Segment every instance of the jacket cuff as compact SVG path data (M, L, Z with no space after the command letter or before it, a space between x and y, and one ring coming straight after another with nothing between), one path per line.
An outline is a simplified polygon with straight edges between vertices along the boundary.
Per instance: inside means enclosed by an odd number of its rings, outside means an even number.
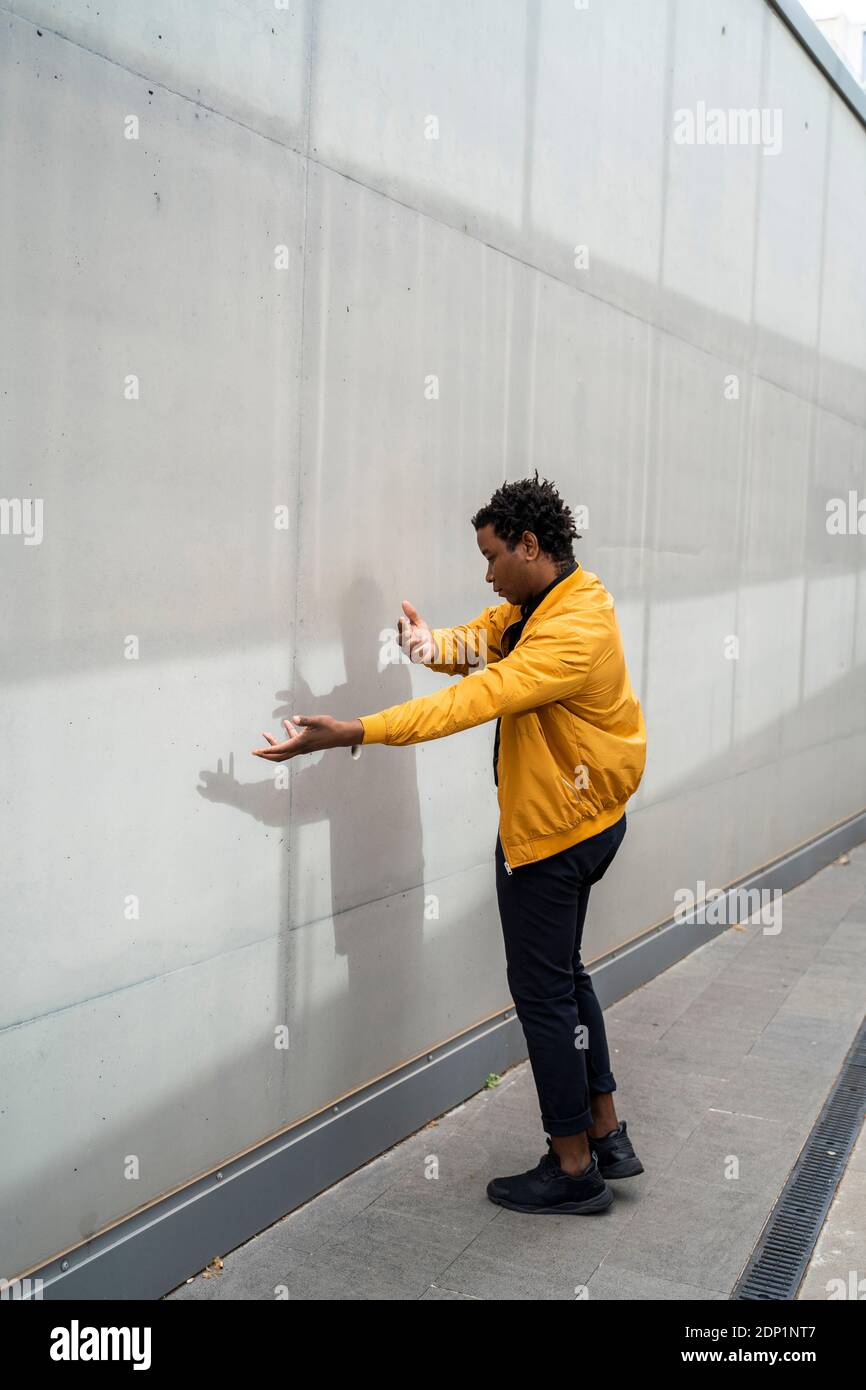
M387 722L384 713L376 713L359 717L364 729L364 735L363 744L374 743L385 743L387 739Z

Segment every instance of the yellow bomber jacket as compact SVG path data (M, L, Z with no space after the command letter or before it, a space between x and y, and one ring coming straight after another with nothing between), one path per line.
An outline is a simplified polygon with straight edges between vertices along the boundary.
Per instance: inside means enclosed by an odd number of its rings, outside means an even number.
M508 870L544 858L600 832L620 819L645 770L646 734L643 712L629 680L614 601L598 577L579 566L555 586L528 618L518 643L503 657L499 645L504 629L521 618L520 606L505 602L487 607L471 622L457 627L432 629L436 659L425 663L432 670L465 678L440 690L362 717L365 744L407 745L447 736L501 717L498 769L499 833Z

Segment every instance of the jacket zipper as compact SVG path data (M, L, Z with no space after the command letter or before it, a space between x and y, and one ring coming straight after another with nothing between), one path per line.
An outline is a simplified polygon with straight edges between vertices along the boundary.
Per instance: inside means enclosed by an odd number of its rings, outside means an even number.
M508 874L511 875L513 871L506 860L504 860L504 866Z

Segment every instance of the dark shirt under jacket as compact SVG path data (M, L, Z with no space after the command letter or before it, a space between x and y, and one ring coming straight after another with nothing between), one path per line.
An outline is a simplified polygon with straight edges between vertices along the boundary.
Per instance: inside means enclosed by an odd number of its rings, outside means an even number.
M526 622L536 608L558 583L576 570L577 562L573 560L548 586L521 605L521 619L509 625L503 632L500 646L502 657L506 656L514 647L522 634ZM494 784L498 787L498 761L501 718L497 718L493 756Z

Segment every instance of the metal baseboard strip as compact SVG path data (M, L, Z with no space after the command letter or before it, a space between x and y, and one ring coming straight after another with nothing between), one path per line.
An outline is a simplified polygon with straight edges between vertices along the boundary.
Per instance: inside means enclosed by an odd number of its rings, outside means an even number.
M26 1272L26 1290L14 1296L62 1300L155 1300L206 1267L215 1256L225 1254L480 1090L490 1073L501 1073L527 1059L525 1039L512 1007L482 1022L320 1112L67 1251ZM594 985L605 1007L653 978L727 927L697 926L688 921L662 923L650 933L591 966ZM736 887L791 888L866 837L866 810L761 869Z
M769 1216L761 1236L730 1297L735 1300L794 1300L866 1113L866 1023L864 1019L829 1096Z

